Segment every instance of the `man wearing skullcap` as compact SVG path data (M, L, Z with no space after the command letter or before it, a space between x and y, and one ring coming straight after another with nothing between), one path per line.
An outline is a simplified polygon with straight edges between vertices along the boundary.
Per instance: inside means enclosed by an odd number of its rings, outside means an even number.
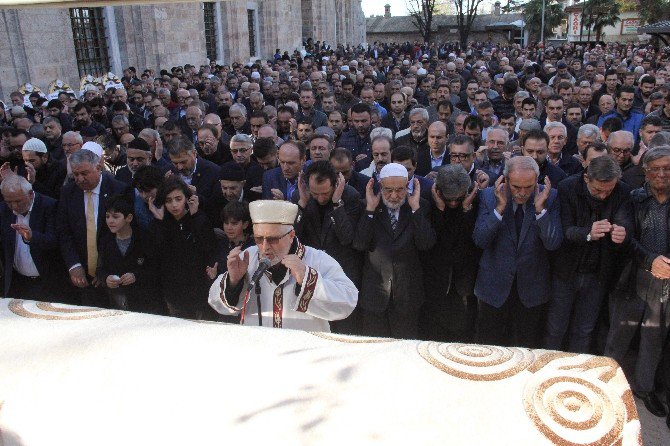
M241 315L241 323L248 325L258 325L259 308L250 281L262 261L271 265L257 282L260 287L260 310L262 325L267 327L299 329L309 331L330 332L329 321L344 319L351 314L356 305L358 291L337 262L325 252L303 245L295 235L294 224L298 211L298 206L287 201L273 200L258 200L250 203L249 210L251 215L255 245L244 250L239 247L233 249L227 259L227 271L216 279L210 290L208 303L218 312L225 315Z
M51 160L46 146L44 142L37 138L31 138L23 144L22 153L22 158L25 163L26 177L33 186L34 191L48 196L57 199L59 198L61 188L67 175L67 171L64 163L59 161L55 162Z
M428 202L420 197L421 187L418 179L413 178L413 192L408 194L408 171L401 163L388 163L379 172L380 192L374 192L374 180L370 180L366 188L366 213L360 218L353 242L353 248L366 253L362 279L360 307L355 316L357 334L412 339L418 338L418 316L424 297L423 274L419 251L427 251L435 244L436 236L428 218L430 210Z

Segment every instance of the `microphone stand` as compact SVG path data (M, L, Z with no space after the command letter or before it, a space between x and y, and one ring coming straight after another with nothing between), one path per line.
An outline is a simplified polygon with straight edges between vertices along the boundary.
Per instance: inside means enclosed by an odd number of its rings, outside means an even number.
M261 293L260 278L258 279L255 285L255 290L257 302L258 316L258 326L262 326L261 302Z

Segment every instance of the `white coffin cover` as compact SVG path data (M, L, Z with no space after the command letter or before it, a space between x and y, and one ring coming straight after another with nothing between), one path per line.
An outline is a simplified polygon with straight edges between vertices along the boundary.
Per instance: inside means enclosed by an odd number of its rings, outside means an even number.
M147 315L0 298L0 445L45 446L274 444L279 445L548 445L552 444L641 445L640 425L630 389L618 364L607 358L528 349L366 338L200 322Z

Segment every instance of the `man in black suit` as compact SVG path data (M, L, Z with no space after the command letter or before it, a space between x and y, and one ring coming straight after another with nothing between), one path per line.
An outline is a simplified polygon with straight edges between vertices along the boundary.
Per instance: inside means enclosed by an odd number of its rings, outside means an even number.
M4 255L4 296L43 301L51 301L55 296L56 274L59 263L54 261L58 247L55 223L57 202L53 199L35 192L29 182L25 178L11 174L3 179L1 189L4 201L0 205L0 225L2 246Z
M95 277L98 256L97 241L102 233L108 231L105 221L106 200L110 197L124 192L127 185L114 179L111 175L103 174L99 156L89 150L79 150L71 155L69 159L74 181L66 183L62 189L58 209L57 227L61 251L73 285L81 290L82 304L104 306L108 301L104 295L98 292L99 283Z
M426 301L422 307L420 327L422 339L446 342L473 342L477 303L474 294L474 288L481 251L475 244L471 236L474 230L477 215L478 197L478 189L462 165L456 163L440 168L432 192L433 197L431 221L438 237L435 246L424 255L424 268L426 285Z
M358 333L366 335L413 339L418 338L418 323L419 311L424 298L423 273L418 252L428 250L434 245L436 237L428 218L430 210L428 203L420 198L420 186L418 180L414 180L412 195L407 192L407 169L399 163L389 163L380 171L381 193L374 193L374 180L369 180L366 190L366 211L359 221L353 243L354 248L365 253L365 260L359 304L356 316Z
M348 186L350 186L356 190L361 197L365 196L365 190L367 183L370 179L368 176L355 171L354 166L355 165L351 151L346 148L340 147L332 150L330 154L330 162L338 174L342 174Z
M173 138L168 145L169 156L174 168L173 171L179 174L182 180L187 184L195 187L198 195L202 197L206 200L212 199L219 190L219 166L198 156L194 145L186 136L180 135Z

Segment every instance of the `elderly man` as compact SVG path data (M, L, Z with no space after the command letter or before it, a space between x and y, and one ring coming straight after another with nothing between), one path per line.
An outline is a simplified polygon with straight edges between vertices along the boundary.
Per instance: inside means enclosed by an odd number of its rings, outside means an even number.
M299 141L287 141L278 150L279 167L265 171L263 175L262 190L262 195L264 199L284 200L297 202L299 195L298 187L299 175L306 161L306 146Z
M186 125L182 125L182 130L183 134L187 136L195 145L198 145L198 129L202 126L203 122L203 113L199 106L194 104L187 107L183 121Z
M260 198L261 194L264 169L257 161L252 158L254 154L254 143L249 135L241 134L237 134L232 137L230 141L231 153L233 160L223 165L223 166L236 164L244 171L245 183L244 193L247 201L252 201Z
M540 327L543 319L545 306L550 296L549 252L558 249L563 237L560 222L560 209L556 191L551 189L551 183L547 177L543 186L538 185L540 170L534 159L527 156L518 156L507 161L503 175L496 182L494 187L488 188L482 192L478 215L473 236L475 244L483 251L475 286L475 294L479 301L477 326L478 342L483 344L537 347L540 343Z
M126 150L126 158L127 164L117 170L115 177L117 180L129 185L130 185L135 174L141 166L152 164L152 158L151 149L148 143L142 138L136 138L128 143Z
M424 262L425 277L430 284L426 289L426 301L423 306L420 326L421 338L447 342L471 342L473 338L477 304L474 294L477 265L481 252L474 244L471 235L475 226L478 202L477 188L472 186L472 181L464 168L459 164L452 164L440 168L432 191L433 199L432 220L437 236L436 244L426 256L428 260Z
M655 393L655 377L670 324L670 306L668 302L668 281L670 277L670 248L668 235L670 208L670 146L661 146L650 150L644 155L642 163L645 175L645 186L632 191L625 216L632 226L630 237L633 254L633 261L630 277L622 277L618 283L629 285L614 296L611 323L605 354L623 363L636 333L640 332L634 373L629 374L632 390L644 403L646 408L655 416L665 416L667 411Z
M440 121L435 121L428 128L428 144L429 150L424 150L417 153L417 164L416 173L432 180L436 177L438 169L442 166L449 163L449 153L447 145L447 127Z
M634 137L631 132L624 130L619 130L611 133L607 141L607 145L611 154L618 163L622 171L622 181L634 189L641 187L644 183L644 173L641 166L633 163L632 156L632 151L634 147Z
M490 178L490 182L494 182L498 177L502 175L506 159L504 153L509 145L509 134L504 128L498 127L493 127L488 130L485 145L485 152L486 156L481 161L481 167L487 174ZM477 151L477 155L481 154L481 149Z
M578 153L583 159L584 155L584 151L588 145L592 144L598 141L601 141L600 130L596 125L590 124L585 124L580 127L578 131L576 144L577 144Z
M197 152L192 142L185 136L179 135L171 140L168 146L168 152L170 160L173 166L173 173L179 174L182 180L187 184L195 187L198 195L202 197L206 200L212 199L218 191L219 166L202 158L198 157Z
M408 134L400 136L401 132L396 133L396 146L408 146L414 148L418 155L420 152L429 152L428 137L429 118L427 110L424 108L417 107L409 111L409 121L410 125Z
M40 140L36 138L31 138L23 144L22 157L25 164L26 177L33 186L34 191L45 195L55 199L59 198L61 188L65 180L67 173L66 165L62 162L54 162L50 161L46 145Z
M581 172L581 165L577 159L572 156L567 154L563 150L567 142L568 135L566 126L559 122L549 122L544 126L544 131L549 137L549 142L547 155L547 160L555 166L559 168L569 176Z
M353 243L354 248L365 253L360 303L357 312L356 330L358 334L411 339L418 338L418 321L420 309L424 298L423 274L419 252L428 250L434 245L436 236L428 218L430 209L427 201L420 198L420 187L418 179L413 179L413 194L408 194L408 171L402 164L390 163L381 168L380 177L381 193L374 193L374 180L370 180L366 187L366 212L359 220Z
M561 205L561 221L565 240L556 254L553 273L551 301L549 305L545 349L562 350L564 335L571 326L567 346L568 351L579 353L591 353L592 334L601 312L604 299L611 289L616 271L616 259L631 229L626 227L628 223L625 218L625 207L629 198L631 187L620 181L621 171L616 160L607 156L601 156L591 160L583 175L572 176L561 182L557 190Z
M259 200L250 204L249 209L253 225L255 245L243 251L240 247L234 248L227 257L227 272L219 276L210 289L209 303L217 312L227 315L241 315L241 324L324 332L330 332L329 321L344 319L354 310L357 300L357 289L336 261L325 252L303 245L297 237L293 226L298 210L298 205L284 201ZM252 283L260 264L270 265L266 273L259 276L256 283ZM249 298L255 286L259 295L258 299Z
M105 222L106 200L113 195L123 193L127 188L125 184L102 172L101 158L90 150L79 150L71 155L69 159L74 181L66 183L62 190L58 206L58 217L56 223L62 255L72 283L76 287L82 291L81 300L83 305L105 306L108 301L103 294L96 291L100 284L95 277L98 257L97 241L101 233L109 230Z
M35 192L30 184L25 178L15 175L10 175L1 182L0 189L4 200L0 205L0 222L1 240L4 256L4 296L34 300L47 301L54 297L58 262L54 260L58 257L58 239L56 229L56 200Z
M231 106L229 110L229 117L231 122L232 128L228 129L226 133L235 134L243 134L247 135L251 134L250 122L248 122L247 115L248 115L246 107L243 105L238 103Z

